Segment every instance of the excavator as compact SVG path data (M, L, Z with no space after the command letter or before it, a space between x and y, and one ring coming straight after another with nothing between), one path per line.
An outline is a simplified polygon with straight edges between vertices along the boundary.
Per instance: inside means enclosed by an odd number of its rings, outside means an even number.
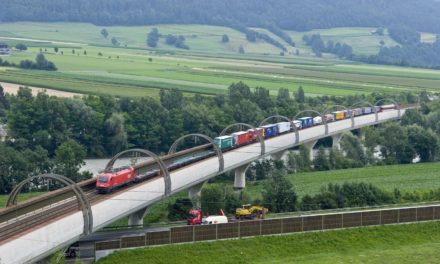
M258 205L244 204L241 208L237 208L235 213L236 219L264 219L265 215L268 214L268 209Z

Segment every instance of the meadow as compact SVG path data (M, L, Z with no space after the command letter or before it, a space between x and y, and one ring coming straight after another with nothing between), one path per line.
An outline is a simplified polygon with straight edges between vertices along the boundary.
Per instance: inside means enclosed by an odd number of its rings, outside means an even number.
M397 91L413 91L417 90L440 91L440 71L386 66L366 65L338 59L330 55L320 58L315 58L301 40L303 34L320 33L326 41L330 39L351 43L355 51L359 50L359 54L375 52L378 37L370 34L372 28L342 28L304 32L289 32L297 45L281 56L278 48L261 41L253 43L247 41L243 33L224 27L193 25L155 25L163 36L155 49L147 48L145 41L147 34L153 26L131 27L106 27L110 35L106 39L99 33L102 28L91 24L71 23L2 23L0 27L0 41L13 45L20 42L28 45L29 49L23 52L14 52L13 56L1 57L6 60L17 63L24 59L34 59L37 53L41 52L59 68L58 72L50 72L4 68L0 72L0 81L8 82L80 93L105 94L120 96L148 96L157 97L159 89L178 88L189 95L195 93L211 95L227 93L227 88L231 83L243 81L251 87L264 87L270 90L272 95L276 95L279 88L287 88L293 92L301 85L308 95L329 95L340 96L376 92L393 93ZM190 50L182 50L165 44L164 38L166 34L184 35ZM231 42L225 43L220 42L222 34L228 34ZM281 42L281 39L266 30L256 28ZM120 46L111 46L110 37L118 39ZM237 52L239 45L246 49L245 55ZM55 46L59 49L58 54L54 50ZM295 55L298 48L299 55Z
M440 223L435 221L426 223L357 228L340 230L295 234L282 236L272 236L190 244L171 245L119 251L105 258L97 262L105 264L128 262L133 263L156 263L286 263L437 263L440 256L439 246L440 232ZM180 252L175 254L169 252Z
M287 175L288 179L293 185L294 189L300 198L307 194L312 195L317 194L324 187L331 183L336 184L342 184L345 182L361 182L370 183L377 187L390 192L396 188L402 192L426 192L440 188L440 179L438 172L440 169L440 162L425 163L401 165L381 166L351 169L316 172L309 172ZM246 191L252 198L261 198L261 193L264 187L264 181L254 183L248 185Z

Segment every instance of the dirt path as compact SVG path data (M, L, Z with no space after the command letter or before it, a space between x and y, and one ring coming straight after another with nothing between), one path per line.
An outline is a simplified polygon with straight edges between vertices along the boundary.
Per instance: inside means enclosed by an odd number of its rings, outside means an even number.
M61 91L50 89L35 87L27 86L27 87L31 89L33 95L37 95L39 91L40 92L41 92L45 91L49 96L66 97L82 96L83 94L69 92ZM4 89L5 93L13 94L16 95L20 86L25 86L25 85L14 84L12 83L0 82L0 84Z

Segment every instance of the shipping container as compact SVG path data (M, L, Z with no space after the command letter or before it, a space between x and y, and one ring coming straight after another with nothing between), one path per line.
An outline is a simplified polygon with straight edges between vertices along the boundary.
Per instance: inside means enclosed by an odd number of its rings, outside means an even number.
M344 111L337 111L332 113L334 116L334 118L336 121L341 120L345 118L345 114Z
M279 135L278 128L277 124L269 124L269 125L262 126L263 130L264 128L264 137L267 138L273 137Z
M344 114L344 118L350 118L352 114L352 111L348 110L344 110L342 111Z
M301 121L301 127L303 128L307 128L313 126L313 118L311 117L302 117L304 118L300 118L297 120Z
M241 131L239 132L238 132L231 134L233 136L235 144L233 145L242 145L248 143L250 140L249 136L249 132Z
M314 125L319 125L323 123L323 120L321 116L317 116L313 118L313 121Z
M376 110L376 112L381 112L381 110L382 110L380 106L376 106L374 107ZM374 112L374 111L373 110L373 112Z
M280 122L276 124L278 127L278 133L282 133L289 132L291 129L291 123L289 122Z
M380 106L382 112L384 110L395 109L396 107L396 105L394 104L387 104L389 105L384 105Z
M362 107L362 110L364 115L367 114L371 114L373 111L374 110L370 107Z
M250 141L253 141L258 140L258 133L263 139L264 137L264 129L259 127L255 129L257 133L252 129L247 130Z
M228 135L225 136L217 137L214 139L215 144L221 148L219 149L227 149L233 147L235 144L234 139L232 136Z
M333 122L335 120L335 116L332 114L325 114L324 117L327 123L329 122Z
M353 116L359 116L363 114L362 108L356 108L351 110L353 114Z
M302 124L301 121L297 120L294 120L293 123L297 129L301 129L302 128Z

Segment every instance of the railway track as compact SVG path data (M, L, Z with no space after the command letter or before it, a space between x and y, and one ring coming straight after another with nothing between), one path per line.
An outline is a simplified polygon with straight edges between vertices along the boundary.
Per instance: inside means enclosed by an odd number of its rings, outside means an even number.
M73 191L68 186L64 188L54 191L48 193L19 204L10 207L4 208L0 210L0 244L14 237L40 225L45 224L62 216L76 212L80 210L79 204ZM103 199L107 199L112 196L126 190L126 188L120 188L115 190L109 194L99 194L95 189L96 179L90 179L77 184L84 192L91 205L92 205ZM167 166L177 159L193 155L207 150L211 144L207 144L161 157ZM154 170L157 166L154 161L150 160L134 165L135 169L140 170ZM157 175L132 184L136 185L141 183L146 180L160 176ZM212 156L213 155L209 155L204 158Z

